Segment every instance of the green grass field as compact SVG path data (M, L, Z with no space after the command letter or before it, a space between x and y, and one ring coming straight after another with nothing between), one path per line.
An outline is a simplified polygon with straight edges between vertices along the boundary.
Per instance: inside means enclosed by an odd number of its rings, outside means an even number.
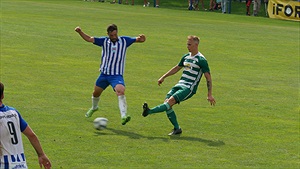
M290 169L299 168L299 93L299 22L271 19L264 17L250 17L239 14L224 15L218 12L190 11L185 9L186 2L172 1L182 5L182 8L166 8L166 2L162 2L161 8L143 8L141 0L136 2L136 6L73 0L54 1L50 0L1 0L1 43L0 78L6 87L4 103L18 109L39 137L45 152L52 161L53 169L96 169L103 168L120 169L150 169L215 168L238 169L243 168ZM75 26L80 26L87 33L93 36L106 36L106 26L113 22L119 26L119 35L137 36L142 33L147 36L147 42L140 44L134 44L128 49L125 76L128 111L133 120L125 126L121 125L117 99L113 91L109 88L104 92L99 105L100 109L92 118L86 119L84 115L91 105L91 98L94 82L98 76L101 49L91 44L84 42L74 30ZM201 37L200 50L206 57L210 65L213 82L213 94L218 104L212 108L206 100L207 89L203 78L195 97L174 107L179 123L183 130L181 137L172 137L166 136L172 127L164 113L158 114L143 118L141 112L143 102L147 101L151 107L163 102L165 95L180 77L180 73L166 79L161 88L157 84L158 78L178 62L182 55L186 53L186 37L191 34ZM32 169L39 168L36 154L27 139L23 137L28 165ZM97 117L105 117L109 119L108 130L99 131L93 129L92 120Z

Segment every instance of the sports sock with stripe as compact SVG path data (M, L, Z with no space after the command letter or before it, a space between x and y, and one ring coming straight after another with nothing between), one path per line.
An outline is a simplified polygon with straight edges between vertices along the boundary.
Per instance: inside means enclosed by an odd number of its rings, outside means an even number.
M169 109L171 110L167 110L166 113L167 116L170 121L174 127L175 129L179 129L180 127L177 121L177 118L175 113L173 109Z
M150 109L149 112L149 114L157 113L161 112L166 111L171 108L169 104L166 102L164 103L159 105L155 107Z

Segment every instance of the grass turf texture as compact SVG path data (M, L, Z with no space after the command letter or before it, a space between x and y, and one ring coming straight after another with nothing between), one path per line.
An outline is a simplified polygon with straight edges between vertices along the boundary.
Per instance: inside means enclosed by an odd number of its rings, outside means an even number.
M18 109L38 135L45 151L52 162L54 168L74 169L125 168L299 168L299 23L295 22L233 14L225 15L216 12L190 11L181 9L153 8L142 8L141 5L130 6L105 3L92 3L81 1L33 1L1 0L1 80L6 86L6 93L4 103ZM148 37L144 44L134 44L128 49L125 76L128 111L133 120L122 127L115 94L109 89L104 91L99 110L88 120L83 116L91 105L91 96L94 82L97 77L101 49L85 42L73 30L78 24L84 31L91 35L101 36L106 35L106 26L111 23L116 23L119 27L119 35L135 36L143 32ZM166 93L178 80L180 73L168 78L161 87L157 87L157 79L178 62L182 55L187 52L186 45L186 37L192 33L201 37L200 50L209 61L214 85L213 93L218 103L212 108L206 101L207 90L203 79L197 94L193 98L174 107L183 132L181 137L168 137L167 134L172 128L164 113L154 115L144 118L140 115L142 103L146 100L151 107L163 102ZM38 168L36 155L26 138L23 138L29 168ZM103 131L93 129L92 119L101 116L109 119L108 129Z

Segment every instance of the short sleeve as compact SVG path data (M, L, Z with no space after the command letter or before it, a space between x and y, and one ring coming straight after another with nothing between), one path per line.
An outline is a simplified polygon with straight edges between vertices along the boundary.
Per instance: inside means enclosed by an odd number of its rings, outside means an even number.
M94 37L94 44L98 46L103 46L104 42L104 39L105 41L106 37Z
M128 47L135 42L136 42L136 38L135 37L123 36L121 37L124 38L126 42L126 47Z
M203 73L207 72L211 72L210 71L207 60L205 59L201 59L200 62L200 66L202 70Z
M20 124L20 129L22 133L26 128L28 126L27 122L23 119L19 112L17 112L19 116Z

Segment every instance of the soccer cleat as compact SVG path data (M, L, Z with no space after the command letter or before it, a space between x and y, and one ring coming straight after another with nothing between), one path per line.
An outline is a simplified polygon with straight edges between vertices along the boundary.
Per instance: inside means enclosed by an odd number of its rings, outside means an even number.
M95 109L90 108L86 113L85 116L87 118L91 117L94 112L98 110L98 107Z
M142 116L144 117L148 116L149 113L148 113L150 109L149 108L147 103L145 102L143 105L143 111Z
M122 123L122 125L124 125L131 120L131 119L130 115L128 115L126 116L121 119Z
M167 134L170 136L174 135L178 135L182 133L182 129L181 128L177 129L174 128L171 133Z

